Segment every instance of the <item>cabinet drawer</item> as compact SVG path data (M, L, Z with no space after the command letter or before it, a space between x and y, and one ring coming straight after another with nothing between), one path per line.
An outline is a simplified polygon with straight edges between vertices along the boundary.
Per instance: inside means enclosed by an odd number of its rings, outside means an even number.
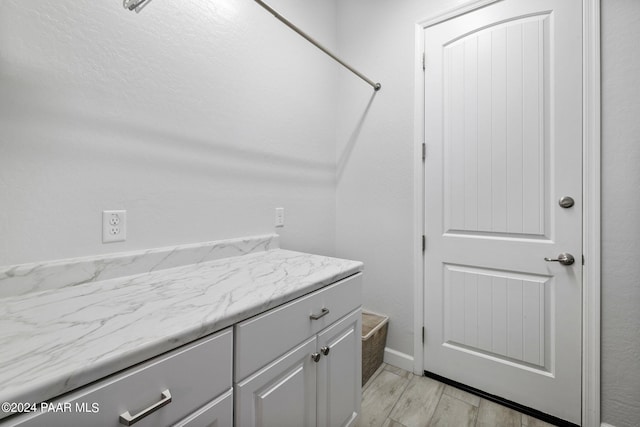
M239 382L253 372L282 355L283 351L290 349L352 311L361 305L362 283L362 272L352 276L262 314L235 325L235 352L236 356L235 365L235 381ZM315 320L310 318L311 315L321 315L323 316ZM323 309L328 309L327 314L323 314Z
M232 355L233 343L232 328L223 331L176 350L88 386L53 401L62 412L39 412L5 420L6 424L0 422L2 426L8 425L53 427L84 426L103 426L122 427L120 416L128 412L134 416L148 408L168 399L167 390L171 396L171 401L134 424L138 427L165 426L173 424L189 415L229 389L232 385Z

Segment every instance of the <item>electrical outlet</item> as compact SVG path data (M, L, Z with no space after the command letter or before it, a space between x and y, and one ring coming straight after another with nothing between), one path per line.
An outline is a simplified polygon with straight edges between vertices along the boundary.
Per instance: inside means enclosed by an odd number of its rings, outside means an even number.
M102 242L106 243L124 241L126 240L126 210L112 210L108 211L103 211L102 218Z
M276 208L275 211L275 226L278 227L284 227L284 208Z

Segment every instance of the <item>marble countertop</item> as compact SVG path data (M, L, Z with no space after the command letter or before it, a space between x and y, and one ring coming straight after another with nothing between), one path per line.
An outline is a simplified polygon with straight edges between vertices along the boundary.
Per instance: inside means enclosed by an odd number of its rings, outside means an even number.
M21 295L0 298L0 402L38 402L47 400L229 326L362 270L363 263L278 249L260 252L72 286Z

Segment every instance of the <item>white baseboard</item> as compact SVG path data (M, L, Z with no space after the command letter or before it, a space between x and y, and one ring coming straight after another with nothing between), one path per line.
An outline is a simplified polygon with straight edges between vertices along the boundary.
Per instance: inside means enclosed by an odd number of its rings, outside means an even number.
M385 346L384 353L384 362L388 364L405 370L413 373L414 365L414 358L411 356L389 348Z
M610 424L605 423L601 423L601 427L616 427Z

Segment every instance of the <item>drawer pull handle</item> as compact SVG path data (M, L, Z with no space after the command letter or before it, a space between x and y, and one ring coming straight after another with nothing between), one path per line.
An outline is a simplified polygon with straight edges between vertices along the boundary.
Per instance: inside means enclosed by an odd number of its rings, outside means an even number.
M147 416L156 411L162 407L170 403L172 399L169 389L167 389L162 392L162 399L158 402L143 410L135 415L131 415L128 411L120 415L119 420L120 424L128 426L132 425Z
M320 314L312 314L309 316L311 320L317 320L325 316L330 313L329 309L323 307Z

